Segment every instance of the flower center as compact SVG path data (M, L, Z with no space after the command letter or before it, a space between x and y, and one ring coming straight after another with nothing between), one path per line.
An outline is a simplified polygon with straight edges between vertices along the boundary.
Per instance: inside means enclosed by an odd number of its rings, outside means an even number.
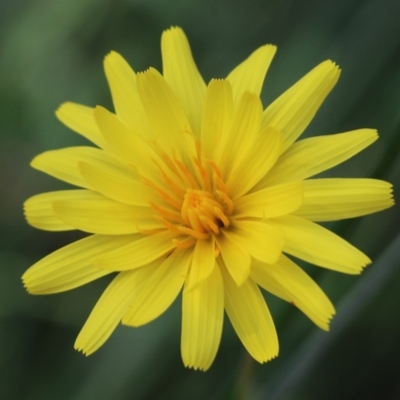
M218 235L220 228L229 226L229 220L224 211L224 207L209 191L188 189L185 195L181 211L182 220L186 226L195 232L200 233L200 236L212 234L213 233Z
M194 159L190 169L183 163L175 158L171 158L164 155L164 159L169 168L160 170L164 182L163 186L157 185L146 179L142 181L156 191L160 197L161 202L150 202L153 208L159 214L155 217L171 231L187 237L183 239L177 237L174 241L178 247L189 247L195 244L198 239L202 240L210 238L210 236L219 234L222 228L227 228L230 224L229 216L233 213L234 206L232 201L228 196L221 172L212 161L207 161L204 165L198 158Z

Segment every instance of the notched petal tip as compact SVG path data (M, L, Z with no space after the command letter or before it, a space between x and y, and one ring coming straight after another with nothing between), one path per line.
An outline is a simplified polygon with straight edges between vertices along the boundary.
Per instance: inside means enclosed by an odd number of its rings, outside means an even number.
M117 58L122 59L124 60L122 56L117 52L113 50L112 50L104 56L104 63L112 60L112 58Z
M186 368L193 369L194 371L205 372L211 367L211 364L206 366L202 366L196 365L190 363L186 363L184 360L183 363Z
M93 353L93 351L89 351L85 349L84 350L84 346L78 346L75 342L74 347L74 349L86 357L87 357Z
M30 276L29 278L30 272L29 274L30 269L29 269L22 275L21 279L23 286L28 293L31 294L37 294L34 292L35 291L31 289L29 281L30 281Z
M277 358L279 354L279 349L278 349L276 354L272 355L265 359L260 360L262 359L257 360L259 363L264 364L273 360Z
M322 325L319 327L325 331L329 332L330 330L330 325L333 319L336 314L336 310L333 310L332 314L327 317L324 327L323 325Z
M123 70L127 69L134 73L134 72L130 65L129 64L121 54L113 50L112 50L104 56L103 63L104 69L107 77L110 78L109 74L113 71L115 74L117 71L121 72L121 68Z
M161 75L158 70L153 67L148 67L148 68L142 71L137 72L137 78L141 77L142 78L151 74Z
M185 36L186 36L182 28L178 26L171 25L170 27L162 32L162 36L175 33L182 34Z
M323 61L320 65L328 68L332 68L334 71L339 73L340 75L341 70L340 66L334 61L330 59Z

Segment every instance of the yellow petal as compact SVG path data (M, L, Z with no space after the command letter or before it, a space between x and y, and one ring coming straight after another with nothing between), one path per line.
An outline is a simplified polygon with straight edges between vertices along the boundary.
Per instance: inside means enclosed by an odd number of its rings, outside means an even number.
M125 125L133 130L137 134L145 138L151 138L151 133L147 119L138 92L136 82L136 74L122 56L112 50L104 59L104 68L111 92L115 109L118 116Z
M234 114L230 132L222 150L221 159L218 164L226 180L234 170L242 166L242 160L251 148L251 144L256 140L260 133L262 113L262 105L259 97L246 91L243 95Z
M228 139L233 116L233 109L232 92L230 84L227 80L218 80L212 79L208 85L206 93L201 132L201 139L202 151L206 158L211 159L215 161L219 160L225 144Z
M102 136L94 119L93 114L94 109L80 104L70 102L66 102L60 106L56 112L57 118L64 124L72 130L80 134L98 146L104 149L108 149L109 147Z
M234 225L236 229L231 233L234 237L235 241L241 245L245 250L249 252L251 256L265 263L272 264L277 261L281 253L283 245L283 237L282 232L269 223L265 222L239 220L241 221L235 221Z
M110 154L102 150L91 147L82 147L73 147L49 151L43 153L37 156L32 160L31 165L32 167L56 178L71 184L85 188L89 188L90 187L87 182L83 179L78 167L79 162L83 161L90 162L97 165L105 164L109 163L113 165L118 165L117 159Z
M263 127L269 126L274 128L283 134L284 138L284 149L286 149L298 138L313 118L322 103L331 90L335 86L340 74L340 70L332 61L328 60L318 65L279 97L265 109L263 117Z
M302 205L294 214L300 217L315 221L330 221L356 217L377 212L392 206L394 203L392 196L392 185L384 181L373 179L314 179L303 181L304 193L304 200Z
M316 325L325 330L329 330L329 323L335 313L335 309L329 299L317 284L299 267L289 259L282 255L278 262L273 265L264 264L257 261L253 262L251 270L251 278L259 285L276 296L281 297L285 300L290 302L306 314Z
M66 190L64 191L58 191L39 194L31 197L24 202L24 214L29 224L39 229L51 231L64 231L76 229L76 228L59 219L53 212L53 203L58 201L69 200L67 199L76 200L81 194L85 197L86 191L82 190Z
M205 371L210 367L216 355L219 345L221 337L223 323L224 299L224 292L221 274L219 267L215 267L208 278L202 281L194 288L187 289L187 280L183 292L182 317L182 325L181 348L182 358L185 366Z
M274 219L269 222L283 231L284 237L284 246L283 251L313 264L330 269L349 274L359 274L365 266L371 262L368 257L349 243L330 231L323 227L299 217L291 216L287 216Z
M137 291L134 301L124 316L122 322L123 324L133 326L139 326L149 322L161 315L172 303L178 295L183 285L191 262L192 254L192 249L177 249L166 258L161 264L156 267L144 267L137 270L141 277L144 276L143 283Z
M123 246L136 239L136 235L111 236L99 235L93 235L86 238L79 240L56 251L43 258L28 269L22 277L24 285L30 294L47 294L56 293L69 290L83 285L108 274L110 271L101 270L95 267L91 262L93 258Z
M222 259L225 264L228 271L237 285L240 286L247 280L250 272L251 258L249 253L245 247L242 247L236 236L232 233L228 231L224 231L223 234L216 237L217 244L221 252Z
M161 45L163 66L163 76L177 97L184 109L194 133L199 137L206 86L194 62L188 41L182 29L174 27L163 32L161 41Z
M194 249L192 262L189 275L186 281L186 291L192 288L209 277L212 272L213 272L215 264L215 242L213 237L208 240L197 240Z
M184 110L177 98L160 73L151 67L147 71L137 75L137 82L140 96L151 126L161 147L169 154L173 154L174 150L179 152L177 155L181 157L181 161L191 160L196 154L196 149L191 127Z
M374 142L378 138L377 131L370 129L361 129L353 131L333 135L308 138L295 143L281 156L269 173L257 187L265 187L269 185L305 179L331 168L347 160Z
M239 288L226 270L221 269L224 283L224 290L225 308L229 318L238 336L245 347L252 357L261 363L265 362L277 356L279 351L279 347L278 340L274 324L270 313L263 297L257 285L250 278L242 285Z
M75 350L82 351L85 355L89 355L96 351L111 335L121 320L124 314L135 297L135 288L142 283L136 273L136 271L129 271L117 275L104 292L96 304L89 317L80 332L75 342Z
M129 171L129 167L121 168L117 166L104 164L102 165L95 165L84 162L79 163L79 170L82 176L90 186L90 187L107 197L116 201L128 204L145 207L149 206L152 196L149 187L145 185L137 179L134 179L134 170Z
M258 219L273 218L289 214L296 210L301 206L303 199L303 191L302 182L291 182L266 188L239 198L235 202L235 218L260 218Z
M232 171L226 183L227 189L234 201L247 193L264 177L273 166L280 155L282 150L282 135L278 132L270 128L266 128L259 136L252 146L250 150L242 159L237 161L235 170Z
M107 234L114 235L136 233L141 230L162 228L162 225L153 218L151 210L141 207L132 206L116 202L94 192L81 190L76 199L64 199L53 203L53 210L55 215L67 224L83 231L91 233Z
M128 129L125 125L120 122L116 116L102 107L98 106L94 112L94 116L97 123L102 134L109 145L115 153L136 170L138 174L148 179L161 185L165 184L160 173L159 167L164 170L167 168L150 144Z
M249 91L259 96L262 88L266 73L277 50L276 46L270 45L264 45L255 51L244 61L240 64L228 75L227 79L231 82L233 90L234 100L235 106L245 91Z
M123 247L105 254L100 257L92 260L95 266L101 269L112 271L121 271L133 269L146 265L156 260L172 251L176 247L172 240L175 236L175 234L169 231L163 231L147 236L140 236L130 243Z

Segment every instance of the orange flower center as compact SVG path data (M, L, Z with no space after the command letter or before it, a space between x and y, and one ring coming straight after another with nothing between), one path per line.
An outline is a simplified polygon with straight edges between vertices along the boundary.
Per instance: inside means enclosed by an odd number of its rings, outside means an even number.
M203 234L213 234L218 234L220 228L229 226L229 220L226 215L224 209L224 207L209 191L188 189L185 195L181 211L182 220L184 224L194 231Z
M165 185L162 187L148 181L143 180L161 196L162 202L151 204L158 214L157 218L170 230L185 237L174 240L178 247L189 247L195 244L196 240L207 239L211 236L219 234L221 229L226 228L230 225L229 217L233 211L233 203L227 193L219 168L213 162L207 161L205 166L196 158L191 168L192 172L181 162L176 159L172 160L164 154L164 158L170 170L160 169Z

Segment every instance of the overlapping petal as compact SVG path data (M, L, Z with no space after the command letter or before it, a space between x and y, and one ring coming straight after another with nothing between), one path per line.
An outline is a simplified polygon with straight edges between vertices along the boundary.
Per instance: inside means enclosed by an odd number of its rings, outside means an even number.
M122 323L131 326L139 326L149 322L163 313L172 303L178 295L184 283L192 258L192 252L187 249L177 249L159 265L155 266L144 267L137 270L139 275L143 282L136 292L134 301L122 319Z
M110 271L102 270L93 265L92 259L113 250L117 251L120 248L137 239L137 235L108 236L104 235L93 235L86 238L79 240L56 251L43 258L28 269L22 277L24 284L30 294L47 294L56 293L69 290L83 285L110 273Z
M226 80L218 80L212 79L208 85L205 98L204 110L201 131L201 142L203 155L207 158L217 162L221 157L225 145L228 140L233 117L233 102L231 84Z
M64 231L76 229L74 226L66 223L56 216L53 211L53 204L56 202L68 200L75 200L86 196L86 190L66 190L64 191L57 191L39 194L31 197L24 202L24 213L29 224L39 229L51 231Z
M271 293L290 302L302 311L317 325L322 329L329 330L329 322L335 313L334 307L328 298L318 285L299 267L288 258L282 255L276 264L269 265L254 261L251 270L251 278L259 285Z
M116 116L102 107L96 107L94 113L94 117L104 138L115 154L135 169L137 173L149 179L157 180L159 174L159 170L156 163L164 167L164 164L150 144L137 135L136 135L120 122Z
M280 133L270 128L266 128L255 141L248 152L241 160L237 162L236 167L231 173L226 184L233 199L236 200L250 191L260 181L266 176L281 154L282 146L282 137Z
M191 289L198 284L203 281L207 279L212 273L214 269L216 261L215 260L215 240L213 237L208 240L198 240L195 245L193 251L193 257L189 275L186 280L185 289L186 291Z
M245 220L235 221L235 230L231 233L235 240L249 252L252 257L266 263L271 264L275 263L278 259L282 251L284 239L281 230L268 222Z
M231 83L233 91L234 104L237 105L242 95L247 91L255 94L259 97L267 71L277 50L276 46L272 45L263 45L255 51L244 61L231 71L231 73L227 76L227 80Z
M241 245L240 241L235 235L230 232L224 232L223 236L218 236L216 240L219 250L220 248L222 258L229 273L238 286L242 285L247 279L250 273L251 257L249 251Z
M262 105L259 97L249 92L245 92L241 98L233 116L231 127L228 137L230 139L225 141L220 160L215 160L218 164L226 180L228 180L232 170L241 167L241 160L250 150L251 146L258 136L260 132L262 113Z
M57 118L65 125L74 131L80 134L101 148L108 149L109 147L102 136L94 119L93 113L94 109L80 104L70 102L66 102L60 106L56 112Z
M141 99L151 127L163 150L172 155L175 151L182 161L188 160L196 155L196 149L192 135L193 135L191 126L184 109L178 100L175 94L159 72L152 67L145 72L138 74L137 79L138 88Z
M391 207L394 203L392 196L392 185L385 181L373 179L312 179L303 181L304 195L303 205L293 213L296 215L314 221L329 221L356 217L373 213Z
M183 107L195 135L199 136L200 132L206 87L205 83L197 68L192 56L190 47L187 39L181 28L174 27L164 31L162 35L161 46L163 66L163 76L179 100Z
M89 355L96 351L110 336L120 322L124 314L135 297L136 293L135 288L143 283L144 278L134 271L129 271L117 275L104 292L96 304L89 317L80 332L75 342L74 348L82 352L86 355Z
M198 283L197 287L186 289L186 283L183 291L181 353L184 365L195 369L206 370L210 367L216 355L221 338L223 322L224 298L224 290L222 278L219 267L215 267L208 278Z
M123 174L134 175L134 170L124 165L112 154L93 147L79 146L81 147L72 147L44 152L33 159L31 163L32 167L58 179L79 187L86 188L91 188L87 181L83 177L79 168L79 163L86 162L96 166L113 168L117 169L119 173Z
M81 175L91 188L109 198L122 203L138 206L147 207L155 197L149 187L136 178L133 169L127 167L123 168L105 163L99 165L95 165L87 162L80 162L78 168Z
M238 198L235 202L235 214L236 218L254 218L263 219L274 218L292 213L300 207L303 202L303 185L301 181L296 181L269 187Z
M76 198L71 197L59 201L53 202L52 206L55 216L68 225L89 233L95 233L109 235L129 234L152 229L159 229L163 226L152 217L152 212L150 208L138 207L120 203L107 198L94 192L81 190L77 193Z
M94 265L101 269L112 271L122 271L134 269L141 267L154 261L169 253L176 248L172 240L175 236L175 234L169 231L165 230L148 236L146 236L137 238L121 248L103 255L100 257L93 260Z
M254 359L261 363L268 361L278 355L279 347L276 331L271 315L263 297L258 287L255 282L249 279L239 287L234 281L226 270L222 267L222 272L224 287L225 308L229 318L236 332L244 346Z
M284 235L284 243L283 250L287 253L316 265L341 272L351 274L357 274L361 273L362 269L371 262L369 258L359 250L332 232L321 226L305 219L293 216L286 216L271 220L271 224L281 230Z
M134 133L139 135L143 138L152 139L152 133L138 93L136 82L136 74L122 56L112 50L104 59L104 68L111 92L116 113L123 123L128 127L132 129Z
M340 70L332 61L328 60L320 64L298 81L265 109L263 117L263 127L272 127L283 134L284 138L284 150L288 148L301 134L313 118L326 97L335 85L340 75Z
M296 142L282 155L269 173L257 187L266 187L275 184L304 179L308 178L333 167L343 162L352 157L374 142L378 137L376 130L368 129L361 129L333 135L309 138Z

